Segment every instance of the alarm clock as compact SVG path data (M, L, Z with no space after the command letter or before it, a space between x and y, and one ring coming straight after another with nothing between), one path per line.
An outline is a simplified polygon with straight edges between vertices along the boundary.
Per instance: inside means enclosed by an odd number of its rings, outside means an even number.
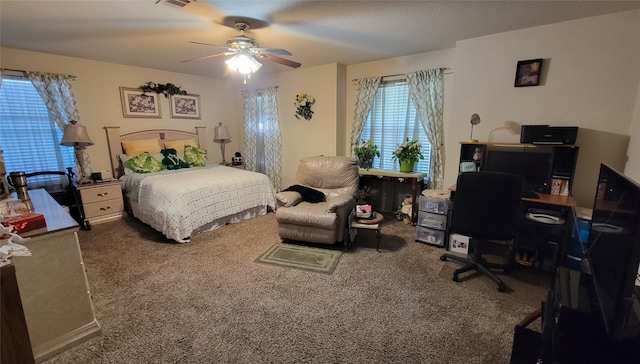
M240 153L238 152L236 152L234 157L232 157L232 165L241 165L242 163L242 157Z

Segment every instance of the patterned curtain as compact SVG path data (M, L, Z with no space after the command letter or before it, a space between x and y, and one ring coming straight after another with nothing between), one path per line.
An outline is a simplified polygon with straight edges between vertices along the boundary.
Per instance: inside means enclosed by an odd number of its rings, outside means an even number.
M33 72L26 72L28 78L33 84L43 100L48 109L49 113L58 127L64 130L71 120L79 121L79 115L76 106L76 102L69 81L72 77L67 75ZM89 158L83 147L79 156L76 152L75 168L79 178L91 176L91 170ZM76 158L82 158L85 162L82 163ZM80 166L84 166L84 170L81 170Z
M281 190L281 136L279 128L279 121L277 101L277 87L263 89L243 91L244 107L245 153L245 166L250 170L263 173L269 178L276 192Z
M428 138L432 148L431 165L430 169L432 178L431 188L438 189L442 189L444 174L444 138L443 115L444 81L443 78L444 68L438 69L423 70L405 74L409 88L409 94L416 110L416 116L422 125Z
M365 78L357 80L356 97L356 102L351 137L351 144L350 148L352 153L360 134L367 119L367 117L372 108L373 103L378 89L381 82L381 77L372 77L370 78Z

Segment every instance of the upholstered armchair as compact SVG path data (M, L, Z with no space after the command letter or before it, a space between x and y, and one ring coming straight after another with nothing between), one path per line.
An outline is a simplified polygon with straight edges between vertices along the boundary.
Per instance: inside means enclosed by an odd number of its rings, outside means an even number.
M349 243L348 228L349 216L355 207L354 196L358 190L359 182L357 159L340 156L314 156L301 159L298 166L294 185L277 194L278 206L276 213L279 235L284 240L302 241L315 243L332 244L339 242Z

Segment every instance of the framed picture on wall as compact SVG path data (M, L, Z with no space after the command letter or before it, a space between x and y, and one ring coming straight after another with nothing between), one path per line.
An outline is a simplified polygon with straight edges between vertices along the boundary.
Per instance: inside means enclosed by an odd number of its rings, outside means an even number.
M120 87L123 116L126 118L161 118L161 111L158 94L144 93L139 89L133 88Z
M543 59L534 59L528 60L518 61L516 71L515 82L514 87L538 86L540 82L540 77L543 63Z
M171 95L170 102L170 112L171 118L196 119L201 119L200 110L200 102L199 95L189 94L184 95Z

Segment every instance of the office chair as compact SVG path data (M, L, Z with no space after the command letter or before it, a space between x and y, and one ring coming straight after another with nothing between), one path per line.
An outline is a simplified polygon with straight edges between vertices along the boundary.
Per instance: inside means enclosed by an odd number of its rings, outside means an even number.
M514 256L514 248L513 243L516 236L516 226L520 213L520 205L524 183L524 178L518 175L496 172L466 172L459 175L454 196L451 223L451 232L470 237L470 257L462 257L446 253L439 258L443 261L451 260L466 264L462 267L454 271L452 280L458 282L460 274L471 270L475 270L488 277L497 284L498 291L504 291L504 282L489 270L497 268L501 269L508 274L513 266ZM482 247L488 241L507 242L509 254L506 264L488 263L482 259Z

